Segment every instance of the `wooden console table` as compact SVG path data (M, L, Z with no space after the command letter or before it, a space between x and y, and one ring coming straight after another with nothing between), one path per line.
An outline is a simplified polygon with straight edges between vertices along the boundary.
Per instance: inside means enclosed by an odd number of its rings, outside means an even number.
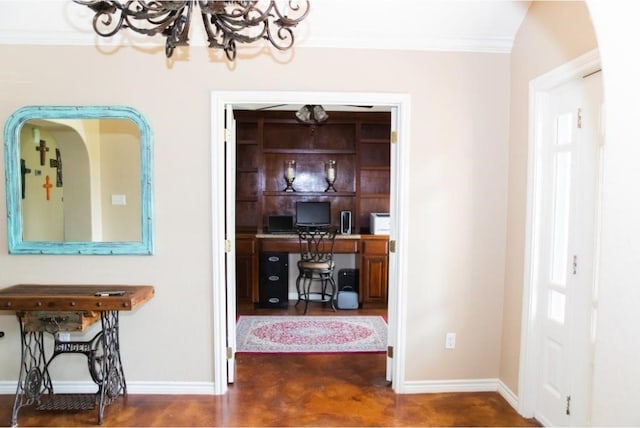
M98 407L98 423L102 424L105 407L113 402L119 395L126 395L126 383L120 354L119 337L119 311L133 311L152 298L155 290L152 286L98 285L60 285L21 284L0 289L0 310L15 312L20 325L21 343L21 355L20 370L11 421L12 426L17 426L18 413L22 407L35 404L40 410L84 410ZM84 354L87 358L90 376L99 389L96 394L54 394L52 382L48 369L49 365L54 358L65 353ZM101 330L89 341L59 341L58 332L81 332L99 320L101 321ZM44 345L44 332L54 335L53 353L48 358Z

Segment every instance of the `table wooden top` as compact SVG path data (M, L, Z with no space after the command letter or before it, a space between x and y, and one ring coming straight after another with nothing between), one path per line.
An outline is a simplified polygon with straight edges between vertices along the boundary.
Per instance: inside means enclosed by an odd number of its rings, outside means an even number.
M152 298L154 294L154 287L149 285L59 285L37 284L17 284L0 290L0 310L11 311L130 311L140 306ZM114 292L123 292L114 294L108 294Z

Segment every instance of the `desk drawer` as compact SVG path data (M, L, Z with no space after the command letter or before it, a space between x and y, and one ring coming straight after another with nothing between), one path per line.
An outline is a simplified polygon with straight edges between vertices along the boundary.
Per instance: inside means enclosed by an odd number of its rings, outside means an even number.
M362 241L363 250L362 248L363 253L368 255L371 254L380 255L384 255L388 254L388 239L380 240L367 239Z
M334 253L359 253L358 246L358 240L346 239L336 239L334 247Z
M60 311L48 312L39 312L26 312L23 318L25 330L29 332L45 331L50 333L63 332L78 332L83 331L88 327L100 319L98 312L64 312Z
M281 240L273 239L263 239L260 243L260 252L277 252L296 253L300 253L300 245L298 239L285 239Z

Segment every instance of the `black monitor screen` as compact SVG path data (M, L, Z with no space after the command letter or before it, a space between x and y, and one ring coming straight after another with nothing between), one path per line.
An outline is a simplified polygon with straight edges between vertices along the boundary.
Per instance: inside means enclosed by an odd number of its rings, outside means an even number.
M296 225L316 226L329 225L331 224L331 209L330 202L313 201L315 202L305 201L305 202L296 202Z

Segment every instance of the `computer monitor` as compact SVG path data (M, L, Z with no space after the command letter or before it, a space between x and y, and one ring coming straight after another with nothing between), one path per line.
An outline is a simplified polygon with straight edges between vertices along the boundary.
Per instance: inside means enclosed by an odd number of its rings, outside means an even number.
M296 225L303 226L326 226L331 225L331 206L329 201L305 201L303 202L296 202Z
M268 221L267 228L269 233L277 234L279 233L283 234L288 233L294 233L294 225L293 216L289 215L273 215L268 217Z

